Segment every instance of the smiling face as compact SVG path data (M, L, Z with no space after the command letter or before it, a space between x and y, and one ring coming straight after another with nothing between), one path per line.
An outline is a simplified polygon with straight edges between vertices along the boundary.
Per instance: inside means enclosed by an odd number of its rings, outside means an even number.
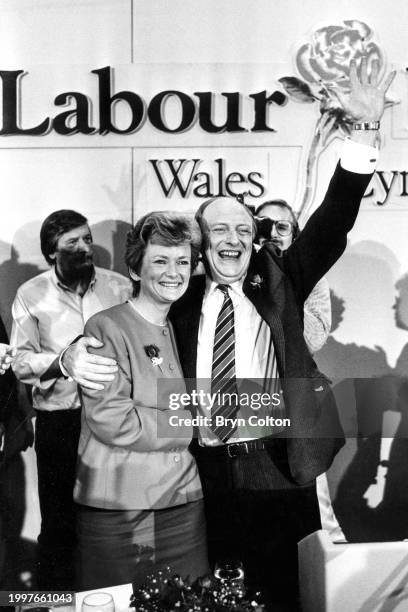
M203 214L203 218L208 230L205 254L211 277L216 283L230 284L243 278L248 270L252 249L253 237L253 230L252 219L249 212L245 209L243 205L232 199L220 198L208 205Z
M170 304L182 296L187 288L191 272L191 248L190 243L185 243L175 246L164 246L150 242L147 244L139 275L130 270L130 275L133 280L140 280L140 291L138 297L152 302L164 304Z
M272 204L264 206L258 216L261 218L268 218L277 221L288 221L293 222L293 218L290 212L287 208ZM285 250L292 244L293 238L293 232L287 236L283 236L279 235L276 228L276 224L273 224L270 241L281 250Z

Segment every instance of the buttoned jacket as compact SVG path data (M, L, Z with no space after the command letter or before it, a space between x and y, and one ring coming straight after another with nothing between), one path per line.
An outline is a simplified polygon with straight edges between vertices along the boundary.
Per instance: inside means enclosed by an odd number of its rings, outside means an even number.
M192 426L187 424L174 427L168 423L173 411L169 409L169 392L175 392L179 397L185 390L171 326L163 328L148 322L138 314L130 303L124 303L96 314L85 325L85 334L95 337L103 343L102 348L92 348L92 353L114 358L118 364L118 371L113 380L105 383L103 390L82 389L81 394L83 408L74 499L80 504L108 509L124 510L137 509L159 509L187 503L202 498L202 492L195 462L188 448L192 435ZM160 355L160 363L154 363L145 350L151 347Z

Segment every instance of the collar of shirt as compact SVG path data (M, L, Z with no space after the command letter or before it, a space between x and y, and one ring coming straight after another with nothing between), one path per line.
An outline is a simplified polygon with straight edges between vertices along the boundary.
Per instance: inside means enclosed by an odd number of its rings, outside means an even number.
M72 289L63 283L59 277L56 272L55 266L53 266L51 270L51 276L53 283L64 291L69 291L67 292L75 293ZM92 276L87 289L86 292L89 290L93 290L94 286L96 282L96 276L95 267L93 267L93 269Z
M228 285L229 289L229 294L235 307L242 299L245 299L245 295L243 291L243 285L244 279L243 279L230 284L224 283ZM222 284L214 281L207 276L206 279L206 287L203 302L203 308L209 298L210 299L214 296L222 295L221 291L217 290L217 285Z

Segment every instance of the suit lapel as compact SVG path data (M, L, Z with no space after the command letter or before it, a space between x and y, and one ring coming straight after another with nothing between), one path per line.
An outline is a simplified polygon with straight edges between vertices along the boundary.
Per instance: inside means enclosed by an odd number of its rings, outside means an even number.
M204 292L204 290L200 296L195 294L191 303L191 306L188 313L186 313L186 322L187 326L186 331L186 336L184 342L186 358L187 361L185 367L188 378L196 379L197 350L198 344L198 336L202 303Z
M192 277L188 290L181 300L180 299L170 311L170 318L175 329L178 349L184 374L186 378L196 379L197 348L198 344L198 336L202 303L205 290L205 276Z
M268 325L270 329L275 351L280 375L284 377L285 371L285 340L282 322L279 312L278 304L284 299L284 275L278 266L275 266L276 274L271 274L268 278L268 288L263 287L265 279L260 286L250 282L248 274L244 282L243 289L244 293L253 304L261 317ZM277 297L281 297L280 301Z

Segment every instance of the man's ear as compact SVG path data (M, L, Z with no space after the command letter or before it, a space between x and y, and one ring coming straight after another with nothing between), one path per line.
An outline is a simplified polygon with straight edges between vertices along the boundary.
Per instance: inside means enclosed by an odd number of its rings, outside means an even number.
M51 260L55 260L56 256L56 253L54 252L52 253L51 253L48 255Z
M129 268L128 267L128 272L130 277L132 280L137 282L141 280L139 275L135 272Z

